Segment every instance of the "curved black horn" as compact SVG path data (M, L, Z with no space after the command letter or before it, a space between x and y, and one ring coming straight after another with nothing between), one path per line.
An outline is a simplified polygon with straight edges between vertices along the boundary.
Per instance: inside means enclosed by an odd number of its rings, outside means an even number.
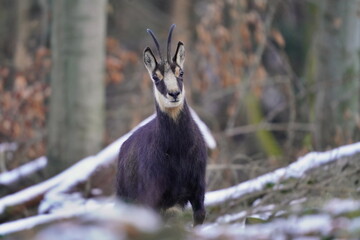
M147 32L150 34L154 41L159 55L161 61L163 61L163 60L160 49L159 44L153 32L151 31L153 30L147 29Z
M171 41L173 29L177 26L174 24L172 24L170 28L168 37L167 46L167 61L170 61L171 59Z

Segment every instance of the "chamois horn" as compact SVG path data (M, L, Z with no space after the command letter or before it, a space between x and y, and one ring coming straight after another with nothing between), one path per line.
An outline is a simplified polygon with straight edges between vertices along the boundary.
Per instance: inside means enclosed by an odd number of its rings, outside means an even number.
M161 62L163 62L163 60L159 45L159 44L154 34L151 29L147 29L147 32L150 34L154 41L159 55Z
M167 61L171 61L171 43L172 33L174 29L177 26L174 24L172 24L170 28L167 42Z

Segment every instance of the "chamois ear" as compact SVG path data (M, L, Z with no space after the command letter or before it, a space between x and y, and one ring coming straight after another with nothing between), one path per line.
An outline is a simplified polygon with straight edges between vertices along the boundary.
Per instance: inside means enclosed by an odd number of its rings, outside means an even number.
M180 41L179 40L175 54L173 58L173 62L174 62L180 66L182 69L184 64L185 58L185 49L184 44Z
M145 66L150 73L152 73L155 69L157 65L157 63L156 59L154 55L149 47L148 47L144 50L143 59Z

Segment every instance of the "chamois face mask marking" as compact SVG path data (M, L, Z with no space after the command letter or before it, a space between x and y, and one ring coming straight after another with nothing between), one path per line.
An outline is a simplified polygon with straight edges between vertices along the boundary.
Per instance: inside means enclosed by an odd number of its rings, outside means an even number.
M167 59L163 60L159 47L159 45L151 30L147 30L154 39L160 58L160 62L157 61L153 53L148 46L144 51L144 63L153 82L154 86L154 93L156 101L161 111L168 113L172 118L176 119L178 115L181 111L184 103L185 93L183 83L183 70L182 70L185 58L185 49L183 43L179 42L174 56L170 59L170 51L171 37L173 26L170 30L168 40L168 46Z

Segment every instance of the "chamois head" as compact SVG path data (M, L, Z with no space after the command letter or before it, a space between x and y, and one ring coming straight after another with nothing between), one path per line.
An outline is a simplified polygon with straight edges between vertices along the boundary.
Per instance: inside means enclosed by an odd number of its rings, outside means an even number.
M175 120L182 109L184 102L185 93L183 85L183 68L185 57L185 51L184 44L179 40L176 51L173 57L171 59L171 41L173 29L175 28L175 23L170 27L167 43L167 58L164 60L161 54L159 44L153 32L149 29L146 30L154 40L160 59L159 63L156 59L151 49L148 46L144 51L143 57L144 63L154 84L154 93L156 101L160 109Z

